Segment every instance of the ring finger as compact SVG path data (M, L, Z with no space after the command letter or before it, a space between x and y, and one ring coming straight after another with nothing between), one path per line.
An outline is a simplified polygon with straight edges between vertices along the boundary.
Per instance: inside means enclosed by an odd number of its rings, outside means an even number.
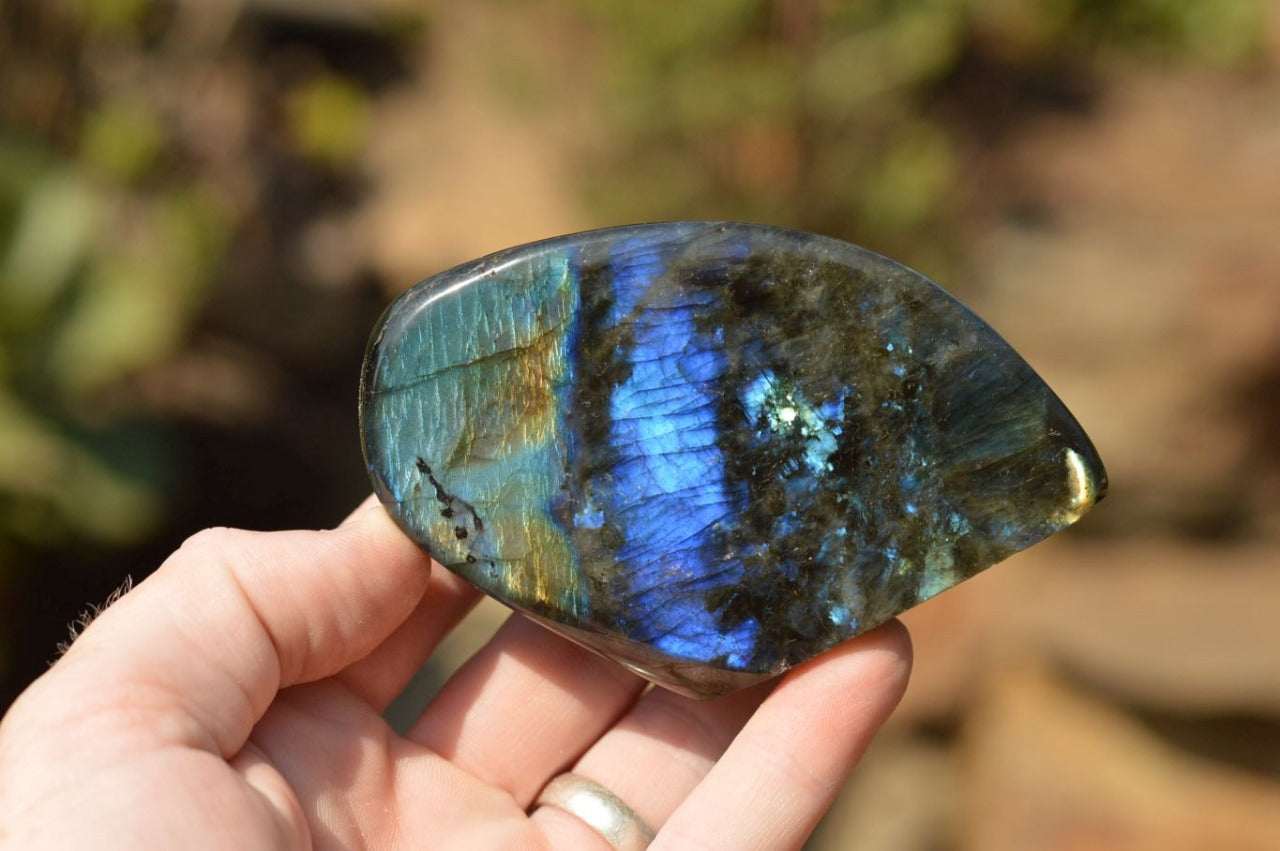
M715 699L700 701L657 688L651 690L581 757L571 771L602 784L628 804L645 823L656 830L701 781L767 694L772 684L766 684ZM550 847L607 848L584 823L560 808L543 806L531 814L551 840Z
M828 688L820 706L811 701L820 695L801 695L810 668L823 663L821 659L800 668L782 680L772 713L755 713L777 684L769 683L709 701L695 701L658 688L647 693L619 722L583 755L571 771L605 786L625 802L652 828L659 831L678 810L682 815L694 798L721 795L720 786L741 782L744 788L753 781L748 776L728 777L717 767L714 785L704 782L725 752L761 750L756 739L739 733L764 723L777 725L776 715L788 715L793 722L790 736L767 736L765 747L779 751L774 755L780 763L788 763L803 737L813 729L804 720L812 711L821 714L821 720L843 727L816 744L821 747L848 739L852 742L844 758L832 758L823 764L834 789L852 765L869 735L850 738L853 728L873 728L896 702L905 681L905 668L901 669L902 681L882 689L884 646L896 657L902 653L903 630L897 625L878 630L831 653L832 667L847 690L846 705L874 708L874 712L849 711L850 718L842 719L838 707L827 706L835 693ZM555 807L539 807L532 815L552 840L552 847L608 848L601 838L577 818ZM814 802L819 816L830 801ZM737 813L730 817L751 822L750 814ZM752 754L737 754L742 763L752 762ZM763 751L753 757L769 759Z

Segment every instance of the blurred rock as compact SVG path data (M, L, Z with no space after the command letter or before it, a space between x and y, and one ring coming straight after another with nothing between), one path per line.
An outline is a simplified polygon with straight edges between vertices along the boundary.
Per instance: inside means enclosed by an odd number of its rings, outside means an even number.
M1055 539L1017 556L917 608L903 617L912 633L917 657L912 682L895 718L897 723L954 719L970 696L973 685L1007 648L1035 648L1094 685L1135 706L1199 713L1246 713L1280 718L1280 622L1273 602L1280 598L1280 545L1258 544L1222 547L1189 544L1165 537L1105 544L1069 539Z
M959 816L959 789L955 754L949 746L913 736L885 734L875 740L848 784L806 848L810 851L840 851L854 847L860 851L924 851L952 847L954 843L954 827Z
M1025 660L986 681L987 687L967 723L963 754L962 788L966 803L961 847L991 851L1209 851L1219 849L1246 851L1280 848L1280 784L1191 757L1174 750L1119 713L1064 686L1034 662Z
M1280 546L1260 544L1225 547L1195 546L1169 539L1133 540L1111 545L1046 548L1028 581L1023 604L1009 613L1010 628L1038 644L1076 673L1133 705L1199 713L1254 713L1280 718L1280 623L1274 602L1280 598Z

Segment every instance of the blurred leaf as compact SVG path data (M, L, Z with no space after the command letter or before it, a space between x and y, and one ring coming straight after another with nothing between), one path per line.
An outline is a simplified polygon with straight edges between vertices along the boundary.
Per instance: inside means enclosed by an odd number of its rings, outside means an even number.
M972 27L979 38L993 51L1011 61L1020 62L1033 62L1051 53L1068 42L1076 14L1076 3L1072 0L972 0L967 5Z
M1256 54L1263 47L1267 9L1257 0L1218 0L1214 3L1185 3L1182 25L1189 49L1198 56L1216 64L1230 65Z
M136 28L150 9L153 0L72 0L72 8L78 15L83 23L92 29L113 32L129 32Z
M54 423L36 415L18 401L0 390L0 506L8 517L0 516L0 526L42 544L49 541L39 540L64 528L101 541L121 543L136 539L157 520L161 506L150 482L133 478L112 467ZM12 522L16 515L25 519L21 526ZM45 516L42 523L35 512Z
M51 371L59 377L61 386L73 396L81 395L122 377L169 350L184 329L171 301L166 295L160 269L148 264L139 264L122 257L102 259L92 267L79 298L56 336L51 359Z
M738 124L745 120L766 121L791 114L795 101L794 72L782 51L760 50L743 63L698 63L691 66L669 93L667 120L671 121L685 133L698 134Z
M48 151L29 140L6 134L0 134L0 209L6 210L30 192L34 184L43 178L53 168L53 160Z
M570 4L582 9L589 17L609 31L628 34L621 48L645 58L646 62L664 63L686 61L700 50L712 56L735 44L767 18L768 4L755 0L706 0L696 3L648 2L640 3L619 3L612 0L571 0Z
M1271 8L1264 0L1217 0L1211 3L1200 0L1125 0L1121 2L1105 2L1101 0L1076 0L1078 21L1081 28L1092 29L1116 45L1148 48L1172 55L1226 66L1245 60L1258 53L1265 43L1267 15Z
M953 65L963 45L964 34L959 3L933 3L904 7L844 32L835 29L812 57L807 72L807 93L815 107L834 119L852 115L869 99L893 91L925 82L944 72Z
M4 315L0 320L0 327L14 328L28 324L41 316L69 282L73 271L83 262L92 245L99 216L98 198L70 170L53 170L33 185L17 202L17 215L12 234L0 257L0 302Z
M953 174L953 157L950 143L941 128L919 120L895 135L877 166L866 176L860 196L862 221L879 234L892 235L921 226L939 208L952 184Z
M53 338L50 366L64 392L72 397L94 391L170 353L185 338L187 327L198 306L212 261L225 238L221 222L197 194L181 193L142 204L125 205L114 218L112 239L104 243L89 267L69 311Z
M370 120L370 106L364 93L351 82L337 76L322 76L309 81L291 93L287 102L288 131L297 149L305 155L331 166L340 166L350 162L365 144Z
M81 138L81 151L86 164L100 171L110 178L122 183L132 182L143 176L154 166L165 145L164 132L158 117L152 109L140 102L116 99L104 103L86 117Z

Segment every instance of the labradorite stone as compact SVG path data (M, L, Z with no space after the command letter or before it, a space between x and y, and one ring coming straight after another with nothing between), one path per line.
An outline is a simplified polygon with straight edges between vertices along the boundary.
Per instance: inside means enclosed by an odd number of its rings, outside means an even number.
M717 223L672 223L593 231L510 249L437 275L412 288L390 307L371 338L359 402L364 450L376 493L402 529L439 561L492 596L675 690L705 696L770 677L903 611L1076 521L1106 490L1104 468L1083 430L1043 381L992 329L928 279L886 258L832 238L760 226Z

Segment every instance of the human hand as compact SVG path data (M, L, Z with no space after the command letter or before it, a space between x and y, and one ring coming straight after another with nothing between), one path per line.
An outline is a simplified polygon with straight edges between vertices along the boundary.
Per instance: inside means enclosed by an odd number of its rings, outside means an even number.
M371 500L335 531L258 533L221 529L195 535L154 574L95 620L58 662L14 703L0 725L0 845L22 849L315 848L608 849L608 843L579 819L552 805L528 810L547 781L570 769L609 788L658 832L651 848L782 849L801 846L904 689L910 665L910 640L896 621L834 649L771 684L703 702L665 691L515 615L452 679L403 738L391 732L379 715L478 597L469 585L427 559Z

